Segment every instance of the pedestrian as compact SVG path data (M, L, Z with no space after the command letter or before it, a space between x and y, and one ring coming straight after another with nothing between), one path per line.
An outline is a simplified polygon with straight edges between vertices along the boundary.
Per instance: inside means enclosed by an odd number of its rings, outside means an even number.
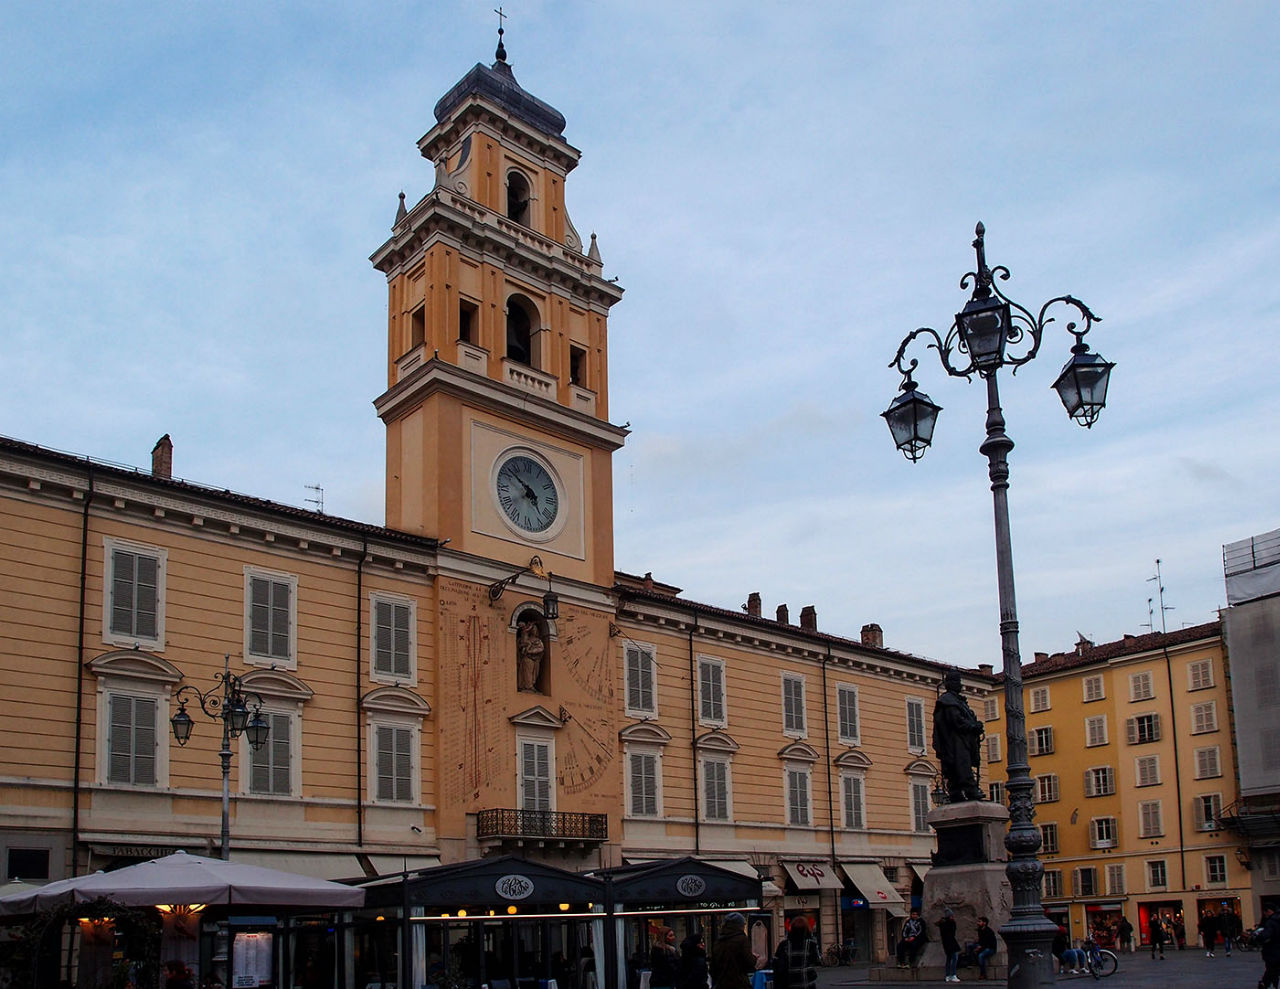
M166 974L165 983L165 989L195 989L193 976L184 962L179 959L173 959L165 963Z
M1206 957L1215 957L1215 950L1219 929L1219 921L1216 915L1206 909L1202 914L1198 923L1198 931L1205 949Z
M702 930L698 928L688 935L680 945L680 959L676 981L676 989L708 989L708 974L707 955Z
M1070 940L1066 927L1059 925L1051 947L1051 952L1059 963L1059 974L1080 974L1084 972L1086 964L1085 954L1083 950L1070 947Z
M1241 936L1242 926L1239 918L1232 907L1226 906L1220 916L1220 932L1225 943L1225 951L1227 958L1231 956L1235 940Z
M977 939L974 945L981 979L987 979L987 963L995 954L997 950L997 943L995 933L989 924L989 918L985 916L980 916L977 921Z
M789 930L777 947L772 960L774 989L817 989L817 968L820 963L817 946L810 934L807 921L802 917L796 917L791 922Z
M675 989L679 959L679 955L676 946L676 932L667 926L659 929L651 952L650 963L651 974L650 984L653 989Z
M1152 961L1156 958L1157 950L1162 961L1164 958L1164 946L1166 938L1164 921L1159 914L1153 914L1149 922L1149 937Z
M896 955L898 969L914 968L919 955L927 941L927 930L918 909L912 909L908 919L903 925L897 946Z
M1123 952L1128 953L1132 953L1133 949L1133 927L1126 916L1122 915L1117 927L1116 933L1119 949Z
M745 931L745 918L741 913L733 912L726 915L722 922L716 942L712 950L709 967L712 981L716 989L750 989L757 959L749 944Z
M944 907L942 918L936 922L939 929L940 942L946 958L945 975L945 982L960 982L957 972L960 953L960 945L956 936L957 927L953 912L950 907Z
M1175 917L1172 922L1173 939L1176 943L1177 949L1182 951L1185 947L1186 939L1186 929L1181 917Z
M1258 989L1276 989L1280 980L1280 915L1270 903L1262 907L1263 923L1255 933L1255 939L1261 946L1261 953L1264 964L1264 973L1258 984Z

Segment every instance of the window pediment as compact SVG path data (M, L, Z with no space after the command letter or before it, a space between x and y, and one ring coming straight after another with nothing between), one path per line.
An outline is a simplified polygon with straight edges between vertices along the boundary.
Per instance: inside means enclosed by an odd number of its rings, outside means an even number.
M547 729L555 730L562 728L566 722L541 705L536 705L512 716L508 720L514 725L528 728Z
M818 751L805 742L794 742L781 749L778 753L779 759L791 761L816 762L820 757Z
M147 652L136 650L118 650L101 655L87 664L90 671L97 677L119 677L158 683L177 683L183 679L183 674L177 667L167 661Z
M927 776L932 777L938 775L938 769L926 759L915 759L908 763L904 769L904 774L914 776Z
M738 751L739 745L730 735L722 731L712 731L699 736L695 741L695 746L701 751L732 753Z
M425 717L431 713L431 708L427 701L412 691L402 687L387 686L374 689L366 694L361 705L363 710L397 714L406 714L418 717Z
M281 670L259 670L246 674L240 679L245 690L260 694L264 698L304 702L314 696L314 691L296 676Z
M637 724L630 725L620 731L619 736L620 740L627 743L643 743L664 745L671 741L671 735L659 725L651 722L642 722Z
M869 769L872 765L872 760L863 752L850 749L833 759L835 765L840 768L863 769ZM921 763L924 760L916 760Z

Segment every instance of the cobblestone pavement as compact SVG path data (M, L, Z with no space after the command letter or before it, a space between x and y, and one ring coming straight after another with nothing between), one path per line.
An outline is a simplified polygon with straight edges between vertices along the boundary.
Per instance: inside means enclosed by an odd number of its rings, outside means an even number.
M1128 989L1132 987L1170 989L1254 989L1264 969L1259 952L1234 952L1230 958L1219 951L1214 958L1205 957L1204 950L1188 949L1166 953L1165 960L1152 960L1146 952L1119 955L1119 971L1113 976L1096 982L1088 975L1078 976L1064 975L1058 977L1057 984L1076 989ZM818 989L838 989L843 986L857 987L880 986L902 989L913 986L943 989L949 985L940 979L911 982L872 982L868 977L868 965L819 968ZM961 970L963 984L995 987L1004 983L994 981L980 982L966 970Z

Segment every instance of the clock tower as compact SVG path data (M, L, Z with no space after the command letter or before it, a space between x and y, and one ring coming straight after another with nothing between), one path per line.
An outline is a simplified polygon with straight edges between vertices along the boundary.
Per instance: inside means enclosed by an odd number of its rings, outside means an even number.
M602 587L613 586L611 454L623 444L627 431L608 422L607 316L623 291L604 277L596 243L584 246L565 209L565 182L580 153L563 139L564 116L517 84L501 43L492 66L477 64L435 105L436 124L417 144L434 166L434 188L411 208L402 199L390 237L370 258L389 280L387 389L374 404L387 429L386 526L449 541L449 550L523 566L535 553L555 575Z

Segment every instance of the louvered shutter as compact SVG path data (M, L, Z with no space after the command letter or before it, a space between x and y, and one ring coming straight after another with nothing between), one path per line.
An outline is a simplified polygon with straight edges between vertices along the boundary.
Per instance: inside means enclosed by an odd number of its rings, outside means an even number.
M133 721L133 697L113 693L109 698L109 732L108 781L114 783L132 783Z
M410 608L407 604L397 603L392 606L393 620L393 670L396 676L409 677L411 672L410 641Z
M250 650L254 655L270 656L270 582L262 578L250 577Z
M1085 797L1091 797L1095 796L1097 792L1096 787L1095 774L1095 770L1086 770L1084 775Z
M1131 717L1126 719L1126 733L1128 744L1136 744L1138 740L1137 718Z
M114 550L112 556L112 607L111 632L130 636L135 634L133 618L134 612L134 580L135 554L121 550Z
M290 585L283 581L271 581L271 655L277 657L286 657L290 654L289 633L289 607Z
M155 639L157 633L158 561L152 556L138 554L134 556L136 561L135 596L135 621L134 634L143 639Z
M133 767L132 782L141 785L153 785L156 781L156 725L157 705L154 699L135 697L133 701L134 724L133 741Z

